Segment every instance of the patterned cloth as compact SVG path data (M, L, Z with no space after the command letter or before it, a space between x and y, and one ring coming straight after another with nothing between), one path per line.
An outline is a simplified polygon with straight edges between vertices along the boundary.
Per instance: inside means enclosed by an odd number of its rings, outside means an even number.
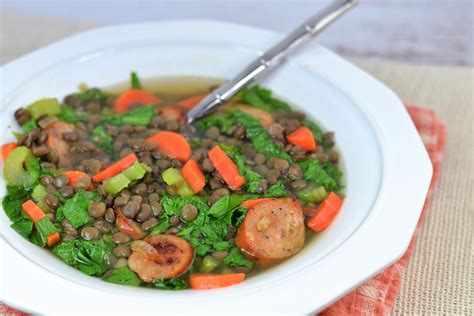
M323 311L320 315L324 316L341 315L386 315L390 312L398 292L402 275L406 268L408 261L413 250L417 233L415 230L415 234L405 254L400 260L375 277L344 297L340 300ZM423 219L429 204L432 193L437 182L440 176L441 164L445 149L446 135L446 131L443 122L438 119L434 111L417 107L412 105L407 105L408 111L425 145L433 165L433 177L431 181L430 187L418 225L417 231ZM0 315L26 316L26 314L0 303Z

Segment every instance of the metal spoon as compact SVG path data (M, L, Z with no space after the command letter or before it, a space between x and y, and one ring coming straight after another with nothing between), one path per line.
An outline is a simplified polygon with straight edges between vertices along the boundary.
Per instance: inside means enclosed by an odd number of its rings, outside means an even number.
M318 34L334 21L356 5L359 0L339 0L334 2L319 13L311 17L293 31L286 37L272 48L259 57L246 67L244 70L231 80L223 84L217 88L207 96L198 104L188 112L188 123L192 123L195 120L210 113L214 109L223 104L242 89L254 82L264 74L282 63L292 51L306 43Z

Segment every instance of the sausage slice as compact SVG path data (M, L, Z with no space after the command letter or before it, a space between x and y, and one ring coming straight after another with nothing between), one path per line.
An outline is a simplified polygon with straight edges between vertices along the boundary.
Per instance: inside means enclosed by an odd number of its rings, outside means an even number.
M237 245L245 255L263 266L273 264L292 256L302 249L304 244L305 238L304 215L300 204L294 198L283 198L281 199L275 199L259 203L250 209L238 230L236 240Z

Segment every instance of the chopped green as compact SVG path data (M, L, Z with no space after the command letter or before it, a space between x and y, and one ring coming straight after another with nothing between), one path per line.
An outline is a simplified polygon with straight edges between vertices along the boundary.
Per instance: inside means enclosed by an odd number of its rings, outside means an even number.
M303 176L307 181L312 182L325 188L328 193L332 191L337 192L339 188L337 182L333 178L329 176L321 165L317 160L313 159L309 159L299 163L300 166L304 172Z
M107 94L100 89L96 88L92 88L82 92L74 93L74 95L84 101L88 101L95 100L101 102L105 101L107 98Z
M28 238L31 234L33 230L33 221L25 215L23 213L23 217L12 224L11 227L13 229L25 238Z
M271 90L256 85L249 88L243 89L243 101L255 107L271 113L278 110L285 111L289 111L291 110L290 106L286 103L282 101L272 97L272 93Z
M223 262L227 265L232 267L243 266L248 268L252 268L253 266L253 262L245 258L241 252L237 247L234 247L229 254L225 257Z
M38 159L34 155L30 149L24 146L20 146L12 150L4 162L4 176L9 186L17 186L30 187L34 185L37 181L39 177L40 173L40 167Z
M91 140L99 147L103 149L108 153L111 154L112 152L112 147L113 139L105 130L103 126L97 126L92 130L91 135Z
M339 181L343 175L342 171L339 170L335 164L329 161L324 164L323 163L323 168L328 175L334 179L334 180Z
M112 274L108 276L103 278L104 281L112 283L128 285L133 286L138 286L143 283L142 282L136 274L136 273L132 271L127 267L121 267L123 268L119 268L112 270Z
M155 288L165 290L180 290L188 288L188 284L185 278L181 277L182 278L173 278L165 280L161 279L155 279L154 284Z
M213 272L219 265L219 262L209 255L208 255L204 257L199 267L199 272L204 273L209 273Z
M6 196L2 199L2 206L7 216L12 222L16 222L17 220L21 220L23 217L22 204L28 199L30 192L27 188L21 187L17 187L7 186L7 192Z
M76 229L90 222L92 219L88 212L88 208L90 204L100 201L101 199L99 192L97 190L93 191L80 191L76 193L73 197L69 199L61 206L59 208L57 212L60 212ZM55 215L58 217L58 214Z
M45 247L47 244L47 236L53 233L58 232L61 230L53 224L49 218L45 216L35 224L36 229L39 237L37 240L39 242L38 246Z
M60 113L56 115L59 120L69 123L77 123L81 121L85 120L85 118L86 114L79 115L72 107L67 106L63 105L62 107L61 105L61 111Z
M156 107L152 105L148 105L146 106L142 106L122 114L115 114L104 116L102 118L102 123L107 123L113 125L146 125L150 123L156 111Z
M123 173L119 173L119 174L105 180L103 183L104 188L106 192L112 195L116 195L124 189L128 187L131 182Z
M22 128L25 133L27 134L34 130L36 128L38 128L38 126L35 120L33 119L28 120L25 124L21 125Z
M67 264L76 268L88 275L99 275L105 272L107 268L107 256L111 253L114 246L111 242L107 242L103 239L96 241L74 240L63 241L53 248L53 253Z
M37 101L28 106L28 108L34 119L36 119L45 114L53 115L57 115L61 112L61 108L60 104L57 99L53 98L46 98Z
M139 78L135 71L131 73L130 84L132 89L138 89L138 90L142 89L142 86Z
M248 198L244 195L230 195L222 197L218 200L218 201L213 204L209 210L209 215L219 219L222 218L229 212L240 206L241 202L242 202Z

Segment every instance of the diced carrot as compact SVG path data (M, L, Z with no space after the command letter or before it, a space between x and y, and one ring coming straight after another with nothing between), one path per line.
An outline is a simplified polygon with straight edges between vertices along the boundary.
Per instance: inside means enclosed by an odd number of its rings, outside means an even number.
M145 105L153 104L157 105L161 102L159 98L148 92L143 90L131 89L121 94L116 100L114 104L114 108L117 113L124 113L128 111L131 106L136 104Z
M34 223L35 224L43 218L44 218L45 214L41 208L35 203L31 200L28 200L22 204L22 208L24 212Z
M191 288L200 290L207 289L212 289L226 287L240 283L245 280L245 273L236 273L232 274L192 274L189 278L189 283Z
M51 247L59 242L61 238L60 239L60 234L57 232L50 234L47 237L47 241L48 247Z
M144 238L146 234L143 231L138 225L137 223L132 220L131 220L124 216L120 208L116 210L117 226L117 228L122 232L128 235L134 239L134 240L138 240Z
M187 161L191 155L192 152L191 147L186 139L180 134L174 132L166 131L162 131L147 139L147 142L157 142L158 146L157 150L163 153L172 158L175 158L183 162Z
M227 155L219 146L216 146L208 152L208 156L215 168L232 190L238 190L245 182L245 178L239 174L237 165L230 159Z
M322 203L321 203L316 212L310 219L308 222L308 227L315 231L321 231L327 228L333 221L340 210L342 205L342 201L340 197L335 194L334 192L330 192L330 193Z
M262 202L269 201L273 199L271 198L259 198L255 199L247 200L241 203L241 204L244 208L249 209Z
M203 100L206 96L207 95L197 95L181 100L177 105L186 110L190 110L191 109Z
M81 171L66 171L62 173L68 176L68 184L74 188L77 181L80 177L87 176L87 174ZM93 190L94 189L94 185L91 183L87 189L89 191Z
M274 120L271 114L263 110L253 107L245 105L240 105L239 104L238 109L245 113L257 118L264 128L268 128L269 126L273 124Z
M190 186L193 190L193 191L197 193L203 189L205 185L205 177L199 166L199 164L194 160L188 160L183 167L181 171L182 174L186 181Z
M313 151L316 149L317 145L315 140L313 134L309 128L305 126L300 126L293 132L286 137L288 141L292 144L296 145L308 151Z
M9 143L2 145L2 157L3 161L7 158L10 152L14 150L17 146L17 143L12 143L14 142L10 143Z
M185 119L181 109L177 106L167 105L163 106L162 106L157 109L157 113L161 115L166 120L175 120L181 123L183 123Z
M138 160L135 154L133 153L132 153L122 158L105 169L101 171L92 177L93 181L97 182L101 182L107 179L116 175L129 167Z

